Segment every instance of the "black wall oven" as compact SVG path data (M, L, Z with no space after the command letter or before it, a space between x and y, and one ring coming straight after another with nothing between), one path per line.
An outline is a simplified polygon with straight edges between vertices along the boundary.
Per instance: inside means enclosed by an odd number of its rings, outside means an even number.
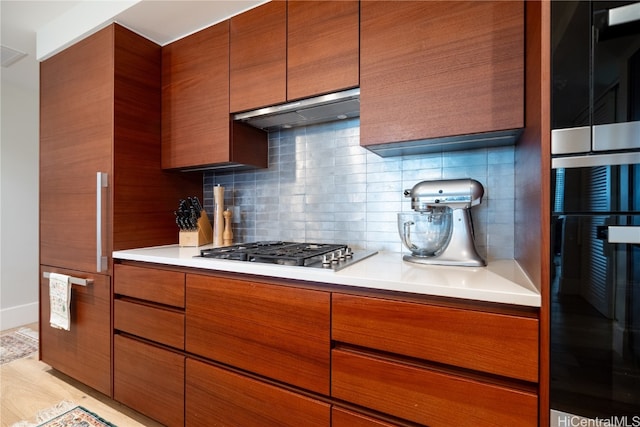
M552 1L552 8L552 155L574 155L578 154L605 155L611 151L639 149L640 145L640 2Z
M552 1L552 10L552 253L551 308L550 401L552 410L588 418L613 421L624 420L631 425L640 425L640 2ZM584 425L552 411L551 425Z
M557 410L590 418L608 418L616 416L636 416L640 426L640 164L629 164L576 168L554 169L555 206L552 217L554 224L554 267L551 290L551 408Z

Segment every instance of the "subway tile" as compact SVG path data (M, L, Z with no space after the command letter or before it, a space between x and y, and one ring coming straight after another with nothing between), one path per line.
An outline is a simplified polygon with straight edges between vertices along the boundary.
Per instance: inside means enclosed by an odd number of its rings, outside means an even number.
M367 198L367 194L363 191L353 191L358 186L350 185L343 185L339 187L336 185L336 191L334 199L336 203L348 203L357 206L362 205L366 202ZM362 188L365 189L364 185Z
M513 166L515 159L515 150L513 146L507 146L503 147L496 147L488 151L487 163L490 165L504 164Z
M403 163L399 160L390 160L385 162L368 162L366 165L366 172L370 174L374 174L388 172L401 172L403 169Z
M368 180L367 185L367 193L388 192L397 192L398 194L402 194L404 190L402 184L399 180L375 181Z
M348 221L335 221L334 225L334 229L337 231L345 232L349 232L356 233L354 232L362 233L366 231L366 225L364 221L346 220Z
M439 153L437 154L428 154L421 156L408 156L403 158L402 162L402 166L403 170L408 171L414 170L433 169L439 169L443 167L443 155Z
M486 164L484 165L465 165L454 167L447 167L443 168L442 173L442 179L464 179L469 178L474 179L480 182L486 182L487 174L487 168Z
M366 182L350 183L346 183L339 179L338 181L334 183L334 189L336 194L347 195L351 195L354 197L353 201L358 201L360 197L364 197L366 201L367 187Z
M430 181L439 180L443 179L442 172L442 168L432 169L434 168L424 168L426 169L406 170L402 170L402 181L405 183L402 188L412 188L416 184L423 181Z
M367 211L366 216L367 222L372 224L377 223L388 222L392 222L395 224L397 221L397 214L403 211L399 210L395 211L379 212Z
M204 206L209 214L213 209L213 184L225 186L225 204L239 206L241 214L234 226L235 241L266 240L281 240L330 242L343 241L354 247L398 252L403 251L397 229L397 213L411 211L410 202L402 193L420 181L470 177L479 180L485 188L485 197L481 205L472 209L478 250L494 259L513 256L513 217L515 190L514 147L505 147L390 158L382 158L359 146L359 118L332 124L326 124L269 133L269 168L264 170L206 172L203 178Z
M366 211L366 203L362 202L363 203L346 203L337 201L334 205L335 210L332 214L337 215L340 213L357 213Z
M368 176L367 183L377 183L392 182L397 183L401 181L402 177L402 171L385 171L387 172L369 173L368 172Z
M487 165L487 149L475 149L477 150L459 151L454 151L442 156L443 166L444 168L457 167L462 167L472 165Z

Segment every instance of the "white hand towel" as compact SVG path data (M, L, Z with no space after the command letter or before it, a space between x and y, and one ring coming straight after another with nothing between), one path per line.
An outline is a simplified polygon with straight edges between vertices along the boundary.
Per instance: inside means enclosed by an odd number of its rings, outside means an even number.
M50 325L55 328L69 330L71 321L70 316L71 288L70 276L57 273L50 273L49 281L50 301Z

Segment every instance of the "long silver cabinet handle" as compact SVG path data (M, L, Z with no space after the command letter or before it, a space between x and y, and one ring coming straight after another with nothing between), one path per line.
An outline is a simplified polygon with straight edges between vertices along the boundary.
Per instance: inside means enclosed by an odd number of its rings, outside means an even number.
M103 172L97 172L96 199L96 268L97 272L101 272L107 269L107 261L106 257L103 257L102 250L102 188L108 187L108 174Z
M84 279L71 276L70 279L70 283L76 285L85 286L93 284L93 279ZM48 279L50 278L50 272L43 272L43 278Z

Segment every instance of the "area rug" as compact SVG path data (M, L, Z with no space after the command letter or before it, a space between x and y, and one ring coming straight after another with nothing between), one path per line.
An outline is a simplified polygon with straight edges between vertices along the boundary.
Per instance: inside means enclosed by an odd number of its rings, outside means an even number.
M12 425L12 427L118 427L113 424L105 420L96 414L81 406L69 401L62 401L53 407L39 412L35 423L24 421Z
M65 413L58 416L51 420L39 425L39 427L115 427L115 425L103 419L96 414L89 411L81 406L78 406Z
M16 331L4 334L0 336L0 364L4 364L14 360L29 356L38 351L38 333L28 328L22 328Z

